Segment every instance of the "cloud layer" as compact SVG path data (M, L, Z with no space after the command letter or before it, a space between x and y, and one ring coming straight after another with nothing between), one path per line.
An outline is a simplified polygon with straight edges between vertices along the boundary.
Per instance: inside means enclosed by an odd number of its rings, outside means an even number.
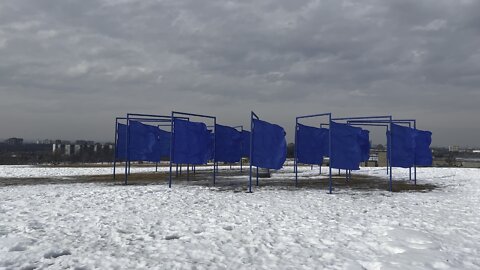
M27 138L88 138L102 140L113 139L113 117L129 112L168 114L172 109L217 115L220 123L248 125L249 111L254 110L266 120L282 124L292 135L295 115L330 111L339 116L382 114L392 114L398 118L418 118L420 128L434 131L434 144L479 145L480 125L479 115L480 87L480 1L414 0L321 1L253 0L235 1L213 0L206 1L188 0L95 0L73 1L49 0L7 0L0 3L0 119L2 125L0 137L19 136Z

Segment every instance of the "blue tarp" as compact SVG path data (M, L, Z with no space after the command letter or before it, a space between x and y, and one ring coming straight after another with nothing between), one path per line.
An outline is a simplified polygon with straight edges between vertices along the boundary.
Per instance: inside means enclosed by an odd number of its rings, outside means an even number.
M253 119L253 151L251 159L252 165L263 168L276 169L281 169L286 159L287 146L285 136L286 134L283 128L277 125L266 122L261 120Z
M250 135L251 135L250 131L243 130L241 133L242 139L242 157L249 157L250 155Z
M370 156L370 149L371 147L369 137L369 132L368 130L364 130L362 129L360 134L359 137L359 143L361 151L361 161L368 161Z
M392 167L396 167L409 168L414 166L415 144L415 130L411 128L402 126L393 123L390 131L391 137L391 141L389 137L389 132L387 132L387 155Z
M163 157L170 157L170 148L171 138L171 134L170 132L159 129L160 150L160 156Z
M433 162L433 160L432 153L430 149L430 145L432 140L431 138L432 134L430 131L416 130L415 131L415 164L421 166L431 166Z
M213 160L214 158L214 152L215 138L214 134L212 130L208 130L209 134L208 145L208 152L207 157L208 155L208 160Z
M337 123L332 121L330 124L332 140L332 153L330 158L331 166L332 168L354 170L359 170L359 165L362 159L361 151L359 141L358 139L361 133L361 129L357 127L353 127L349 125Z
M323 161L323 156L328 155L328 129L312 127L298 124L297 137L297 159L299 163L312 164L321 164Z
M158 153L160 157L169 157L170 153L170 132L164 131L155 127L141 124L141 123L135 121L131 121L132 124L130 132L130 147L129 159L132 161L157 161L158 157L154 155ZM126 160L126 138L127 126L118 122L117 130L116 159ZM158 137L158 139L151 140L155 137Z
M320 128L321 132L325 133L324 134L324 136L322 146L322 152L324 156L325 157L329 157L329 129L324 128Z
M239 162L241 158L242 152L242 139L241 132L236 129L232 127L220 125L217 124L215 128L216 135L215 140L215 157L216 161L223 162Z
M143 124L137 121L130 121L129 131L128 129L130 139L129 142L129 148L128 159L134 161L144 161L159 162L161 155L160 130L158 127Z
M117 126L117 134L116 153L116 158L118 159L125 160L126 158L126 132L127 128L125 124L118 123Z
M179 119L174 119L173 146L173 162L179 164L206 164L209 158L209 148L210 134L205 124L204 123L192 122Z

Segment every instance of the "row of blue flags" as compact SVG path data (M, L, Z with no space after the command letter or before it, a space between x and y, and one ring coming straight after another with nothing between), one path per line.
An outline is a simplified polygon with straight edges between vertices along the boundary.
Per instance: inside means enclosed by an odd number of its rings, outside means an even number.
M248 131L239 131L232 127L216 124L214 133L203 123L178 119L174 119L174 127L173 138L171 133L154 126L144 124L137 121L131 121L129 129L129 148L127 154L127 126L123 124L117 124L117 145L116 158L121 159L128 159L132 161L146 161L159 162L161 158L170 156L171 139L173 144L172 161L178 164L205 164L215 156L215 161L232 163L239 162L241 158L250 156L250 147L252 147L251 165L263 168L280 169L286 160L287 146L284 129L278 125L259 120L253 118L253 127L252 134ZM360 163L369 159L370 145L369 132L357 127L331 121L330 129L314 127L298 124L296 144L297 150L297 162L307 164L321 164L324 157L330 157L331 167L341 169L358 170ZM432 164L432 155L430 149L432 132L413 129L408 127L392 124L391 132L387 133L388 142L388 149L392 149L392 154L388 153L389 160L394 167L428 166ZM329 137L331 136L331 154L329 150Z
M332 142L331 149L332 153L330 159L333 168L345 169L358 170L360 162L368 160L370 150L369 131L360 128L334 122L331 122L331 132ZM324 157L329 157L329 129L307 126L299 124L297 128L297 162L307 164L322 164Z

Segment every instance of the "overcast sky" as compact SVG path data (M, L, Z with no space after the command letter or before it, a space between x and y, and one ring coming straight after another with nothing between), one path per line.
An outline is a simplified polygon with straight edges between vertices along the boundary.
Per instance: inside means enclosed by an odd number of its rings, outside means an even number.
M29 139L44 138L113 140L114 118L129 112L169 114L171 110L185 111L216 115L219 123L230 125L249 124L250 111L254 110L264 120L285 126L291 142L296 115L331 112L338 117L358 115L392 115L397 118L417 118L419 128L433 131L434 145L480 145L480 0L371 0L353 1L329 0L325 1L291 0L164 0L1 0L0 7L0 139L15 136Z

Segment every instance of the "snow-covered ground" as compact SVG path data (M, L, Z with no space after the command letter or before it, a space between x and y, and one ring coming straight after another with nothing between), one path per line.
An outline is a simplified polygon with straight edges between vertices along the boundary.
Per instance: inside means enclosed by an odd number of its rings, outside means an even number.
M232 269L480 269L480 169L420 168L418 172L419 182L435 183L441 187L430 192L411 192L391 193L380 190L335 189L333 196L326 194L326 190L303 188L295 190L267 186L255 189L252 194L207 187L177 184L170 190L165 185L123 186L104 183L12 186L0 187L0 269ZM25 167L24 177L45 177L82 174L78 170L107 170L111 173L111 168L63 168L65 173L49 172L55 168L39 168ZM386 178L385 169L365 167L360 173ZM394 169L395 179L408 179L408 170ZM303 176L318 173L318 167L311 171L305 166ZM285 177L285 173L274 174L275 179ZM5 166L0 169L0 178L6 171Z

